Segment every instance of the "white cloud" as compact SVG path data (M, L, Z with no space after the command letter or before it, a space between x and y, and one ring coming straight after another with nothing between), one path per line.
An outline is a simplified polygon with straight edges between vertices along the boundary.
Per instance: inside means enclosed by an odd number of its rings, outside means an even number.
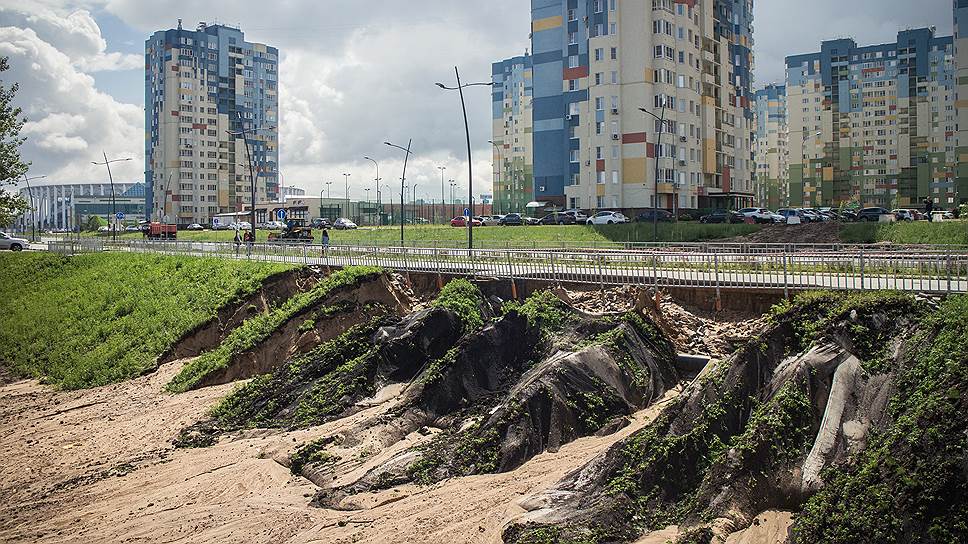
M87 9L78 9L69 12L65 10L56 10L35 1L20 0L0 7L0 26L7 26L33 30L39 37L70 58L72 64L82 71L89 73L101 71L126 70L142 68L144 64L143 57L139 55L107 52L107 44L101 33L100 28Z
M23 132L27 139L22 151L23 157L33 163L32 173L47 175L51 181L90 181L105 178L105 170L90 163L99 159L103 150L113 157L133 157L134 161L118 165L114 173L117 179L134 180L143 178L143 110L137 106L119 103L95 88L93 78L79 71L70 57L42 39L31 29L4 27L0 29L0 56L8 56L11 69L3 74L5 81L17 81L22 86L16 98L28 119Z

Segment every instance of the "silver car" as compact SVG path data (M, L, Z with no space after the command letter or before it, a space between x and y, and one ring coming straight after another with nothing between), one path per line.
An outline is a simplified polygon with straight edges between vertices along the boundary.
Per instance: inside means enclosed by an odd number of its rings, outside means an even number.
M0 231L0 250L6 250L19 251L30 248L29 242L27 240L13 237Z

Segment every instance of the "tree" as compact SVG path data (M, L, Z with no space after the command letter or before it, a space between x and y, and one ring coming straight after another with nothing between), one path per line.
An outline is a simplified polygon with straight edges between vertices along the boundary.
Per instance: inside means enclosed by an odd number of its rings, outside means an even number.
M22 109L13 105L13 100L19 88L18 84L14 83L7 88L0 79L0 185L17 183L26 173L29 165L21 160L20 153L20 147L26 139L19 135L26 119L22 117ZM9 226L15 218L29 210L29 206L23 197L4 189L0 189L0 227ZM0 57L0 73L9 70L8 57Z

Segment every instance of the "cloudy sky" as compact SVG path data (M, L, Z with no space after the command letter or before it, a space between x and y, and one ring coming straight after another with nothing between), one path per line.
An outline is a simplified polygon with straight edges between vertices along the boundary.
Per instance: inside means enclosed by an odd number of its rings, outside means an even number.
M436 89L434 82L454 83L453 66L460 65L464 81L489 81L491 61L523 53L528 46L530 1L524 0L260 0L157 1L131 0L0 0L0 55L10 57L11 70L0 77L22 84L18 100L27 115L25 158L33 163L31 175L45 174L57 182L100 181L106 172L89 164L102 156L135 158L116 169L116 179L143 180L144 102L143 48L145 38L155 30L175 27L180 16L189 28L201 21L240 25L248 40L266 43L280 48L281 167L284 183L319 193L325 180L342 189L343 173L352 173L351 196L363 197L363 187L373 187L373 164L361 159L366 154L379 160L384 184L400 176L402 157L382 144L386 139L403 145L412 137L415 154L407 173L424 198L440 198L440 166L446 166L446 176L467 187L467 162L458 95ZM762 84L783 80L783 57L818 50L820 40L848 36L863 44L891 42L899 29L935 25L944 36L952 33L951 0L811 0L755 0L756 81ZM491 182L490 97L486 88L467 91L473 146L475 186L488 190Z

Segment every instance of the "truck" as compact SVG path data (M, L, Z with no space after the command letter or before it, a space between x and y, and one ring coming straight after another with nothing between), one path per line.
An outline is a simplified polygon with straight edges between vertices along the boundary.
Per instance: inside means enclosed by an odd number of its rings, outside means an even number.
M151 222L151 223L143 227L143 231L147 238L153 240L172 240L177 238L177 226L173 224L164 224L160 222Z

